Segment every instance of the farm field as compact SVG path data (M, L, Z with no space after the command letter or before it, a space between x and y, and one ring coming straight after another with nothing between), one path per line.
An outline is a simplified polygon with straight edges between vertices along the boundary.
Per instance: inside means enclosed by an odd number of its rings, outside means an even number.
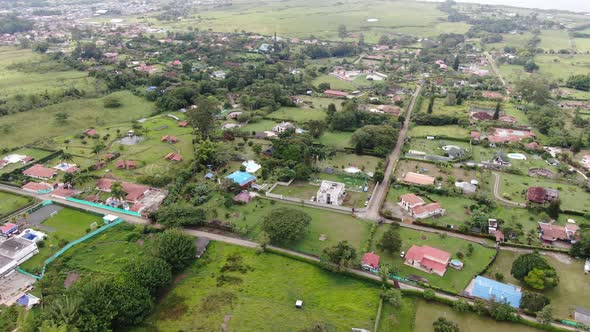
M402 251L406 251L413 245L428 245L449 252L454 260L457 258L456 252L462 252L466 256L461 261L465 264L464 268L459 271L449 267L443 278L435 274L430 274L404 264L399 252L393 253L380 252L375 246L389 226L383 225L377 229L373 243L374 249L381 257L381 264L388 264L399 269L400 276L405 277L412 275L417 275L428 279L431 284L449 291L458 292L462 291L467 285L471 279L481 272L492 259L495 253L494 249L484 247L473 243L474 251L471 257L466 255L469 242L457 238L441 236L440 234L427 232L417 231L402 227L400 229L400 233L402 240Z
M22 49L4 46L0 48L0 89L2 97L12 97L18 94L27 95L48 92L60 91L69 88L75 88L89 92L95 90L95 79L88 76L88 72L73 70L51 60L46 56L36 53L29 49ZM26 68L26 72L13 67L13 65L18 65Z
M395 308L385 302L383 306L379 324L379 331L384 332L388 332L392 331L399 332L414 332L414 328L416 316L416 299L411 297L403 297L401 307L399 308Z
M266 120L258 120L254 122L249 122L246 126L242 127L241 130L246 131L256 132L271 131L272 129L277 123L276 121Z
M570 44L568 32L565 30L542 30L540 37L541 41L539 47L547 51L552 50L556 52L563 49L571 49L571 44Z
M294 107L282 107L274 112L268 114L268 118L280 120L285 121L292 121L302 123L313 120L323 120L327 117L327 113L319 109L309 109Z
M570 76L576 74L580 75L590 73L590 54L560 55L555 54L553 55L536 55L535 60L540 68L539 72L542 74L548 75L555 79L561 79L565 80Z
M525 200L526 190L531 186L538 186L558 189L560 193L561 208L567 210L586 212L590 211L590 194L586 193L582 188L574 185L556 182L536 177L521 176L510 174L501 174L501 179L499 191L500 195L508 194L511 200L523 203Z
M0 216L4 216L11 213L23 208L33 201L29 197L21 196L16 195L5 192L0 191Z
M568 256L553 253L549 253L544 255L550 265L556 269L560 280L559 285L555 288L542 293L550 298L555 317L562 319L568 319L574 306L590 307L590 283L588 283L588 277L584 272L584 260L576 260ZM518 257L518 253L509 251L502 250L494 263L486 274L489 278L494 278L494 273L499 272L503 274L506 282L517 285L521 285L519 281L515 279L510 275L510 271L513 261Z
M446 98L435 98L433 108L432 114L436 115L455 116L461 117L463 116L468 117L469 103L464 103L461 105L450 105L452 106L445 105ZM426 113L428 108L429 103L426 99L423 103L422 101L420 112Z
M8 135L4 135L3 146L8 147L15 147L34 142L41 142L43 146L51 147L62 142L52 142L51 137L77 134L92 126L98 127L132 121L148 116L153 112L151 103L140 97L135 96L129 91L113 93L111 96L119 97L123 105L119 108L105 108L103 104L103 98L66 101L62 103L30 111L0 117L0 126L8 126ZM53 119L57 112L66 112L70 115L66 123L58 123Z
M469 139L469 130L458 126L450 125L446 126L414 126L409 130L408 135L410 137L415 137L424 138L427 136L459 138L464 139Z
M341 109L341 105L343 101L342 99L338 99L321 97L314 97L303 95L298 95L297 98L307 102L311 102L314 108L316 109L320 109L327 110L329 104L333 103L337 107L337 111Z
M184 276L170 291L157 306L155 311L142 326L132 331L152 331L156 329L191 330L216 330L223 323L230 331L298 331L309 327L318 322L322 322L338 331L348 330L352 327L372 329L377 310L379 287L349 277L328 272L318 267L269 253L257 255L254 250L236 247L219 243L212 243L204 256L185 272ZM241 258L241 264L247 268L246 273L225 272L225 276L231 276L235 281L225 282L222 288L219 284L220 270L230 255ZM304 308L299 310L294 307L294 302L301 298L304 302Z
M91 224L96 223L98 227L103 223L101 217L99 216L71 209L62 209L53 216L43 221L41 225L32 227L38 229L47 234L48 236L44 242L44 246L40 248L39 253L20 266L30 272L36 271L42 267L44 261L68 243L81 237L89 232Z
M521 47L527 43L532 37L532 33L528 32L513 34L502 34L503 40L497 43L493 43L486 45L486 48L500 50L507 46L514 47Z
M220 197L207 203L217 215L225 220L234 222L238 226L243 229L248 238L255 240L260 233L263 220L273 207L286 207L300 210L305 212L310 215L312 219L308 233L305 238L295 243L289 244L285 247L310 254L319 256L324 248L337 244L339 241L346 240L358 249L364 242L368 240L369 232L369 223L355 218L350 215L319 209L305 207L295 204L290 204L271 201L263 199L257 199L247 205L235 205L229 208L223 207L223 198ZM325 241L318 240L322 234L326 236Z

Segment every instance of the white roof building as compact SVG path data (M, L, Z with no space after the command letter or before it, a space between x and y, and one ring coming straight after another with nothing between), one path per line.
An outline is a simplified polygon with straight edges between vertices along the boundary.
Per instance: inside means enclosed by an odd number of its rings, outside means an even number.
M325 204L337 205L341 205L345 194L345 186L343 183L328 181L323 180L321 183L320 188L317 193L317 202Z

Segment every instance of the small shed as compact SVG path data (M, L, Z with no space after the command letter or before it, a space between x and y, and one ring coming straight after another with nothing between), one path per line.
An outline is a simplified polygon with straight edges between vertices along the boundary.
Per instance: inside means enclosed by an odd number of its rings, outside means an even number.
M295 306L297 309L301 309L303 305L303 301L301 300L296 300Z
M118 218L117 216L111 215L104 215L103 217L103 221L107 224L109 224L117 220Z
M246 204L247 204L252 201L252 198L248 191L243 191L233 197L233 201L237 203Z

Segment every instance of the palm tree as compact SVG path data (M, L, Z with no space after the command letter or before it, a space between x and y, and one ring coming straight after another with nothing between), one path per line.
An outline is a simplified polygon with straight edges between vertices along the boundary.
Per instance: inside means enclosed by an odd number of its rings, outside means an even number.
M54 321L61 323L68 324L68 325L74 323L78 315L78 311L81 304L81 300L79 297L75 297L68 295L61 297L56 299L55 301L51 302L47 309L47 311Z
M61 156L61 160L64 161L72 161L73 159L73 155L67 152L63 152Z

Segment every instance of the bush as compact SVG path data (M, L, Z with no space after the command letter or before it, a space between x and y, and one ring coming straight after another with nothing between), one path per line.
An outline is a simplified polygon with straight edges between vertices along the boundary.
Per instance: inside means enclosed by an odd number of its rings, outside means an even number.
M430 289L426 289L425 291L424 289L423 295L424 299L429 300L427 301L434 300L436 297L436 292Z
M105 97L103 101L103 104L105 108L117 108L122 106L122 104L119 98L114 96L107 96L109 97Z

